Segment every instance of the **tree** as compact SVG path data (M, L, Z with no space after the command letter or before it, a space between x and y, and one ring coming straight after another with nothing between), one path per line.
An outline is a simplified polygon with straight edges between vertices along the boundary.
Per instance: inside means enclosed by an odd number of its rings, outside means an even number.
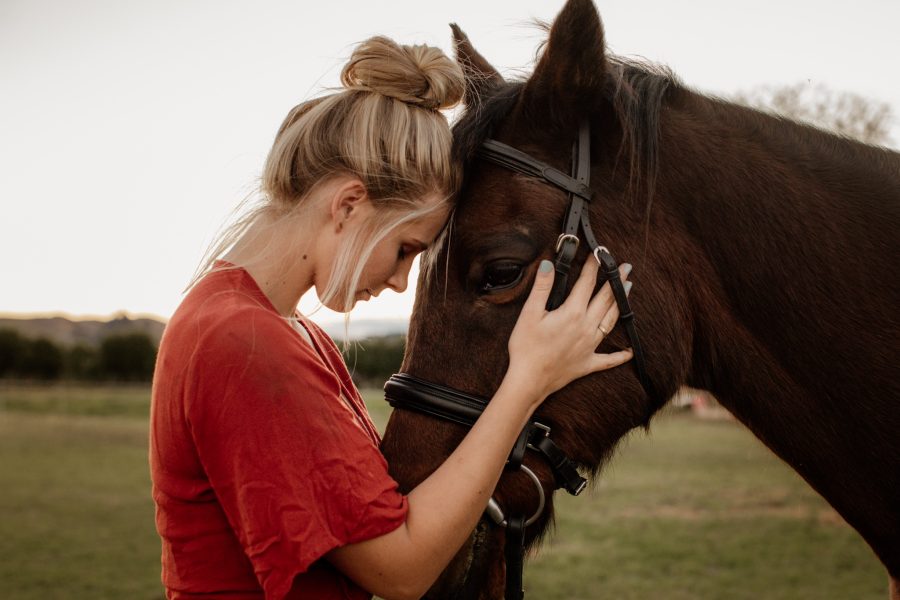
M114 380L123 381L149 381L152 377L155 364L157 350L150 336L144 333L130 333L108 336L102 340L99 352L99 367L101 375Z
M78 380L90 380L99 378L99 356L96 348L81 344L77 344L65 350L64 361L64 371L67 378Z
M374 338L369 338L349 347L343 354L350 371L358 385L381 385L393 374L399 371L405 348L405 336L396 335Z
M55 343L46 338L38 338L25 344L26 348L20 368L20 374L42 380L52 380L59 379L63 370L63 352Z
M19 373L26 349L27 342L15 329L4 328L0 330L0 377L8 377Z
M890 105L884 102L875 101L853 93L834 91L821 84L798 83L790 86L764 86L735 94L734 99L741 104L782 115L791 119L808 122L821 128L854 138L866 143L880 145L891 145L889 131L893 118Z

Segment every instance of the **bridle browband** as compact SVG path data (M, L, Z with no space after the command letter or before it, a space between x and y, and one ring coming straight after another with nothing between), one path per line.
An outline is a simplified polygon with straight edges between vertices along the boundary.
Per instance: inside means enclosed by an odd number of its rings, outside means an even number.
M478 157L516 172L542 180L568 193L569 203L563 223L563 229L556 242L555 279L546 307L548 311L558 308L565 300L571 267L581 241L579 232L600 265L603 279L610 284L620 312L619 320L625 329L633 350L633 363L639 380L649 398L654 398L653 389L645 370L644 358L628 299L615 261L606 247L597 243L590 225L587 207L591 200L590 177L591 164L589 123L584 120L579 127L578 138L573 147L571 176L513 147L492 139L485 141L477 153ZM523 430L514 446L506 465L507 470L523 470L536 485L539 499L537 511L527 519L524 515L506 516L492 497L485 513L498 525L506 528L506 600L521 600L524 596L522 578L525 544L525 528L537 520L544 508L544 491L537 476L522 463L527 448L537 451L551 467L555 480L556 489L563 488L572 495L580 494L587 482L578 472L575 464L550 438L551 429L534 417ZM420 379L404 373L392 375L384 387L386 399L393 407L410 410L471 427L487 406L487 399L467 394L458 390Z

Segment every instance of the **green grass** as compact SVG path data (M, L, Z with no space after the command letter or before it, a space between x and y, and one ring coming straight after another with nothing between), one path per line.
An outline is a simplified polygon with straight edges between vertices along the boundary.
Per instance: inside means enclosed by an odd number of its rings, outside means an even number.
M146 419L149 415L150 400L149 389L147 384L99 385L90 385L74 383L51 385L33 385L4 383L0 382L0 412L20 412L39 414L74 415L85 416L121 416Z
M0 579L3 583L2 597L12 600L63 599L158 599L164 597L159 581L159 542L155 532L153 504L150 499L147 460L147 419L0 412L0 537Z
M805 483L738 423L701 421L689 416L668 414L655 420L649 436L635 432L591 491L577 498L557 493L557 532L526 568L526 588L535 598L634 599L664 597L668 600L709 599L886 599L888 576L865 542Z
M813 491L740 426L733 423L698 421L688 417L668 415L656 420L649 437L641 433L631 437L593 491L576 498L557 494L557 531L525 568L528 599L664 598L669 599L886 599L885 572L866 545ZM160 599L163 595L159 580L159 542L155 532L147 463L147 420L149 396L148 388L92 388L0 386L0 578L3 598L12 600L51 599ZM383 428L390 410L378 390L365 393L377 424Z

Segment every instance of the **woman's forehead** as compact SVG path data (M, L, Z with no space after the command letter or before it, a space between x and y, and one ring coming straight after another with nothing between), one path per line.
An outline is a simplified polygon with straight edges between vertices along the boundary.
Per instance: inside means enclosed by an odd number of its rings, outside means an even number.
M426 246L430 246L444 226L447 221L449 214L448 210L439 209L418 219L405 224L401 229L402 233L407 236L415 238Z

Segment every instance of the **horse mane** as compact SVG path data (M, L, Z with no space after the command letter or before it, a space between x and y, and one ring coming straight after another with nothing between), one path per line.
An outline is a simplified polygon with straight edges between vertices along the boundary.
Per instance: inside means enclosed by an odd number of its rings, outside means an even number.
M622 132L622 138L617 163L624 151L628 161L628 187L625 193L634 200L642 196L646 199L645 215L649 226L649 216L653 201L658 170L660 115L662 106L669 94L683 87L674 73L666 67L645 61L627 60L613 56L610 60L610 77L606 78L604 96L611 104Z
M452 156L457 165L465 168L474 158L478 150L485 140L492 137L498 122L511 111L518 101L521 91L524 86L524 81L513 81L504 83L489 90L476 103L468 105L466 110L452 128L453 140Z

